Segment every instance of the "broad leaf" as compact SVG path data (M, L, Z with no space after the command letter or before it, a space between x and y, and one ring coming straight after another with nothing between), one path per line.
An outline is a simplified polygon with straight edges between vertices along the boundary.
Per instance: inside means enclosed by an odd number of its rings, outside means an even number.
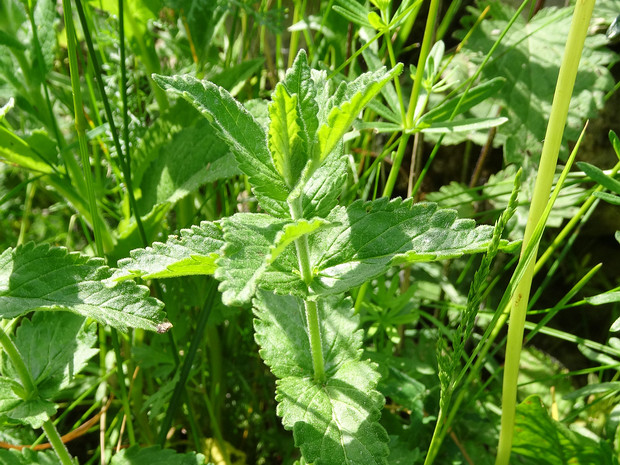
M328 227L331 225L323 219L319 218L314 218L310 220L302 219L286 225L283 228L277 235L274 243L270 249L267 259L267 263L270 264L276 260L289 244L305 235L311 234L321 228Z
M439 210L436 204L428 203L413 204L411 199L406 200L382 198L372 202L355 202L347 208L337 207L326 219L341 225L318 233L310 238L313 267L317 270L311 287L314 292L321 294L330 294L345 291L382 274L395 264L444 259L485 250L492 235L492 226L475 226L474 220L458 219L455 210Z
M333 97L329 100L328 107L333 104L326 121L322 123L318 131L319 153L319 159L323 160L336 146L341 140L361 111L380 91L383 86L402 71L403 65L399 64L388 72L383 68L376 71L363 74L350 83L341 83Z
M307 146L301 138L301 123L298 113L297 94L290 95L282 84L278 84L272 96L273 101L269 106L270 123L269 130L269 148L275 167L285 181L290 190L295 186L308 160L307 155Z
M215 262L220 255L224 245L222 232L219 224L205 221L199 226L194 226L190 229L182 230L180 237L170 236L166 243L155 243L150 247L143 249L137 249L131 252L131 258L123 259L118 262L118 269L114 275L114 279L123 279L137 277L148 279L166 278L191 275L209 275L214 273L217 267Z
M263 129L250 113L225 90L207 81L200 81L189 75L169 77L154 75L153 79L161 87L184 98L197 108L206 118L221 138L226 142L236 158L240 168L249 178L261 206L267 211L278 216L289 216L286 200L288 193L285 182L274 166L267 144L267 138Z
M298 53L292 66L287 72L282 84L287 90L289 94L297 96L297 112L299 120L300 130L300 135L307 149L307 158L312 160L315 147L316 137L316 132L318 128L318 115L319 107L316 98L317 92L315 86L316 85L311 76L312 72L308 64L306 53L302 48Z
M279 219L263 214L240 213L222 220L225 242L224 255L217 263L218 267L215 273L215 278L221 281L219 289L222 293L222 300L225 305L240 305L250 301L256 290L259 281L266 269L269 254L276 241L276 237L288 221Z
M277 387L278 413L281 417L285 428L293 431L296 445L300 448L306 462L321 465L386 464L388 437L384 429L378 422L384 399L376 389L379 378L375 364L361 360L362 333L357 328L358 320L353 314L350 301L346 299L326 299L318 303L322 348L327 378L322 384L313 381L313 370L303 300L289 296L280 296L260 291L254 302L256 339L261 347L260 354L278 378Z
M159 446L154 446L142 448L136 445L122 450L113 456L111 461L111 465L201 465L205 464L205 457L201 454L197 454L193 452L185 453L179 453L170 449L163 449Z
M528 153L535 157L539 156L544 138L557 78L572 14L572 8L542 8L529 22L525 16L518 17L498 48L495 54L485 67L482 74L483 80L502 75L507 80L495 99L490 99L489 104L503 105L500 116L507 116L509 122L498 129L497 142L504 142L504 154L507 161L519 164ZM597 108L602 108L605 93L613 87L614 81L606 65L616 61L615 54L605 47L605 37L601 34L589 34L586 40L571 101L565 135L565 140L577 140L586 119L597 115ZM500 2L492 2L490 6L489 19L485 19L475 29L453 62L469 75L473 73L498 37L498 31L503 31L514 13L514 7ZM480 105L481 112L474 111L474 117L489 117L489 111L497 111L488 105ZM472 10L472 15L464 20L463 24L473 24L481 12ZM463 37L467 31L459 31L459 37ZM568 144L562 143L563 151Z
M604 452L602 445L590 438L581 435L571 430L563 424L552 419L547 412L538 396L530 396L517 406L515 429L512 448L512 453L522 457L529 463L540 465L563 465L568 463L577 465L596 464L604 465L612 463L611 454Z
M38 396L26 400L19 396L17 393L24 390L17 381L6 377L0 377L0 427L4 424L25 424L29 425L33 428L40 428L56 411L56 406L53 402L39 398Z
M88 360L99 351L91 348L97 340L96 325L85 325L85 319L81 316L66 312L35 312L30 319L24 319L16 332L15 343L36 385L40 395L45 399L52 399L59 390L69 385L75 376L85 367Z
M111 280L112 272L108 267L103 265L103 260L91 258L74 253L69 253L63 248L52 248L48 246L36 246L32 243L13 249L8 249L0 255L0 318L14 318L35 310L65 310L91 318L103 324L108 324L123 331L130 327L141 328L156 331L165 329L164 316L161 302L148 296L148 289L131 281L116 283Z
M201 118L195 126L183 129L171 139L157 149L158 156L144 171L140 186L142 195L138 203L141 214L147 213L157 204L166 202L175 203L204 184L240 174L234 158L230 153L226 144L220 140L205 120Z

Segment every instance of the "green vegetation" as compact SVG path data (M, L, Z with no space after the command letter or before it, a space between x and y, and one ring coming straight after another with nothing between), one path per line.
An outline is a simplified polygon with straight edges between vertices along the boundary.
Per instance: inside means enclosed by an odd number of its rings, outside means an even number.
M0 464L312 464L316 465L477 464L618 464L620 445L620 295L618 266L620 141L613 131L618 69L614 41L620 2L583 0L564 8L543 8L525 0L517 9L499 2L379 1L118 0L0 0Z

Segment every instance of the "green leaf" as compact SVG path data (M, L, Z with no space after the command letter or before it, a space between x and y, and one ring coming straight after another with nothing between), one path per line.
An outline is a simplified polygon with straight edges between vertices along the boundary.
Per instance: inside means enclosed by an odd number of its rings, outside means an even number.
M620 194L620 182L611 177L607 175L599 168L595 166L585 162L577 162L577 166L588 175L588 176L599 184L613 192Z
M319 217L325 218L338 203L338 196L342 193L344 185L346 187L347 171L347 158L344 153L344 144L340 143L325 160L321 166L313 172L310 178L305 184L302 199L303 210L305 218Z
M331 102L334 106L330 110L326 120L320 127L318 131L319 157L321 161L336 147L364 107L378 94L383 86L402 71L403 65L399 64L391 70L386 72L385 67L373 72L365 73L350 83L340 85Z
M226 144L221 141L205 119L200 119L195 126L183 129L158 149L158 156L144 171L140 186L143 195L138 202L139 209L142 215L148 212L157 204L168 202L173 204L203 185L221 179L229 178L240 173L234 158L230 153Z
M25 448L20 451L12 449L13 450L1 449L0 452L0 464L5 465L60 465L62 464L53 450L41 451L35 451L29 448Z
M316 465L371 464L386 464L388 436L378 421L384 401L383 397L376 389L379 378L375 364L361 360L362 333L357 328L359 319L354 316L351 303L348 299L326 299L318 302L322 346L327 378L324 383L316 383L313 379L313 371L303 301L295 297L277 295L260 291L254 302L256 339L261 347L260 352L266 363L278 378L276 398L279 403L277 411L285 428L293 431L295 443L301 450L305 460Z
M85 367L89 359L99 351L91 348L97 340L96 325L85 325L85 319L81 316L66 312L35 312L30 319L24 319L16 332L15 343L36 385L40 395L45 399L51 399L62 389L68 386L76 375Z
M56 411L56 405L52 402L37 397L30 399L24 399L17 394L22 388L17 381L4 377L0 377L0 426L7 423L27 424L34 428L40 428L44 422L48 420Z
M52 69L55 56L56 46L56 32L54 26L57 13L55 0L38 0L34 8L34 19L37 29L37 35L43 60L41 68L34 67L36 78L38 80L44 79L45 75L40 75L39 69L47 73ZM33 39L32 44L32 56L38 59L37 54L34 50L36 46Z
M270 252L276 241L276 238L287 222L264 214L240 213L222 220L225 241L224 256L218 260L215 278L221 281L219 289L222 294L222 300L225 305L240 305L250 301L254 295L259 281L267 268Z
M102 324L107 324L124 331L130 326L154 331L166 329L161 302L148 296L148 289L131 281L117 283L111 280L112 272L99 258L91 258L74 253L69 253L63 248L53 248L46 245L38 246L30 243L15 249L8 249L0 255L0 318L14 318L35 310L65 310L93 319Z
M7 162L21 166L29 170L36 171L43 173L52 173L53 169L43 156L34 150L28 143L18 136L11 132L3 126L0 126L0 157L5 159Z
M166 243L155 243L150 247L143 249L137 249L131 252L131 257L118 262L118 268L113 277L118 280L136 277L144 279L154 279L193 275L209 275L214 273L217 267L215 262L221 255L221 250L224 246L223 235L220 225L216 223L203 221L199 226L193 226L189 229L182 230L180 237L170 236Z
M613 205L620 205L620 196L603 192L598 191L593 193L593 196L601 199L608 203L612 204Z
M275 242L270 249L266 260L268 265L276 260L289 244L305 235L313 233L319 229L331 226L328 222L320 218L314 218L310 220L302 219L286 225L283 228L276 237Z
M315 88L316 84L312 77L312 71L308 64L306 53L302 48L298 53L292 66L286 73L285 77L282 84L287 90L290 95L297 95L297 110L299 121L301 128L300 136L304 142L305 147L307 147L307 159L313 159L316 141L316 132L318 128L318 118L319 108L316 98L317 92Z
M469 90L462 102L460 102L462 93L433 108L423 115L418 123L421 126L428 124L432 126L434 122L447 121L452 117L465 112L482 102L498 93L505 83L505 79L500 77L496 77L470 89ZM458 111L454 116L453 113L458 105Z
M278 84L272 96L272 102L269 106L270 123L269 130L269 147L274 165L290 189L295 186L308 160L307 146L303 145L300 137L301 127L297 112L297 94L289 95L283 84Z
M224 89L206 81L199 81L190 75L170 77L154 75L153 80L162 88L187 100L204 115L220 137L226 142L236 158L240 168L249 178L256 196L262 207L271 214L285 217L289 216L286 200L288 193L285 182L273 165L264 130L245 108L240 104Z
M531 156L538 158L541 151L560 65L566 42L567 32L570 27L573 8L543 8L530 19L525 16L519 16L502 41L495 54L485 66L482 75L482 80L502 76L507 80L497 96L473 111L475 117L488 117L500 104L503 108L500 116L508 117L508 123L500 127L497 134L497 143L505 141L504 148L505 159L520 166L524 157ZM606 65L616 61L615 54L605 47L605 37L601 34L589 34L586 39L572 96L564 139L569 141L577 139L583 127L584 120L597 116L597 109L602 108L606 92L613 88L614 80ZM476 69L497 39L498 31L504 30L516 10L513 6L500 2L493 2L487 18L475 28L453 63L458 64L461 71L469 75ZM463 24L473 24L481 13L481 10L470 10L472 15L464 19ZM469 29L457 32L461 39ZM562 146L565 151L568 143L562 142Z
M468 132L500 126L507 122L509 120L504 117L499 117L495 118L472 118L460 120L433 123L430 127L420 129L423 133L446 134L460 132Z
M261 70L265 61L263 57L260 57L244 61L240 63L227 67L221 72L214 76L210 76L210 81L219 86L227 90L234 96L243 88L245 82ZM205 24L204 19L205 16L198 16L198 20L200 28L204 28ZM207 4L212 3L216 3L209 0L202 0ZM197 3L195 0L189 2L193 5Z
M317 294L330 294L345 291L382 274L395 264L436 260L484 251L492 235L492 226L475 226L475 221L467 219L458 219L455 210L439 210L436 204L428 203L413 204L413 199L402 200L382 198L371 202L356 201L346 209L338 206L326 219L341 225L319 232L310 238L312 262L316 272L311 288Z
M179 453L170 449L163 449L159 446L154 446L142 448L136 445L127 449L123 449L112 457L111 465L205 465L205 457L201 454L196 454L195 452L183 453Z
M529 459L537 465L593 464L611 464L612 460L610 455L604 453L600 444L571 430L561 423L551 419L538 396L530 396L517 406L514 437L512 449L513 453Z

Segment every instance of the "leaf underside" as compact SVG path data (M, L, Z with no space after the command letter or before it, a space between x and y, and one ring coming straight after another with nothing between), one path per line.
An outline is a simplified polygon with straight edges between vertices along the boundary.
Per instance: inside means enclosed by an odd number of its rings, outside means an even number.
M166 278L193 275L209 275L214 273L216 268L215 262L220 255L224 245L222 229L218 223L204 221L198 226L193 226L189 229L182 230L180 237L170 236L166 243L155 243L150 247L143 249L137 249L131 252L131 257L118 262L118 268L113 277L118 280L136 277L147 279Z

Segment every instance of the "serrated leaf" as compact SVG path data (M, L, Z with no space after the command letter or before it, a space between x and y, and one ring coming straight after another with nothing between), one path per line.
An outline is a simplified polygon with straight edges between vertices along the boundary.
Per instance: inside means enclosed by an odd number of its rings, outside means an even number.
M260 279L267 268L267 259L271 248L275 241L278 234L288 221L279 219L263 214L240 213L221 220L226 244L223 257L218 260L215 278L221 281L219 289L222 294L222 300L225 305L240 305L249 301L253 297Z
M219 224L205 221L198 226L193 226L189 229L182 230L180 237L170 236L166 243L155 243L150 247L143 249L137 249L131 252L131 257L118 262L118 268L113 277L118 280L136 277L144 279L154 279L193 275L209 275L214 273L217 267L215 262L221 255L221 251L224 245L223 234Z
M256 196L262 207L268 212L278 216L289 216L286 200L288 191L284 180L274 167L267 144L267 138L264 130L248 111L224 89L206 81L199 81L190 75L169 77L154 75L153 80L162 88L187 100L206 117L219 136L226 142L236 158L240 168L249 178Z
M313 381L313 369L303 301L295 297L275 295L260 290L254 302L256 339L261 348L260 353L275 375L280 378L277 383L278 412L286 429L293 430L296 445L300 448L306 461L315 465L370 464L386 464L388 435L378 421L384 400L376 388L379 376L373 363L361 360L362 332L356 329L359 321L353 314L351 302L347 299L325 299L318 302L322 350L325 363L326 379L322 384Z
M75 375L79 373L86 365L89 359L99 351L91 348L97 340L96 325L85 326L85 319L81 316L66 312L35 312L31 319L24 319L16 332L15 343L38 389L40 395L46 399L51 399L61 389L69 385Z
M269 148L276 169L284 179L287 186L291 189L295 186L308 160L308 152L300 137L301 127L298 114L297 94L290 95L282 84L278 84L272 96L272 101L269 107L270 122L269 129Z
M316 132L318 128L318 120L319 106L316 100L317 90L316 92L315 83L312 79L312 71L308 64L306 52L302 49L298 53L291 68L287 71L282 84L287 90L290 95L297 94L297 111L301 130L300 135L307 149L307 158L312 160L315 148L316 138Z
M50 71L53 67L54 56L56 48L56 33L54 27L54 23L56 16L56 2L52 0L38 0L34 8L34 22L37 28L37 36L43 61L42 65L40 69L46 73ZM36 46L33 39L32 46L32 56L38 58L38 54L35 50ZM40 76L38 72L33 74L37 75L35 79L44 79L44 76ZM34 67L38 71L39 67Z
M138 285L132 281L117 283L111 280L112 272L108 267L103 265L103 259L91 258L74 253L69 253L63 248L53 248L45 245L39 246L30 243L15 249L8 249L0 255L0 318L14 318L35 310L66 310L95 320L122 330L133 327L156 331L164 321L163 304L155 299L148 296L148 288Z
M346 186L347 168L347 158L344 154L344 147L342 142L325 160L321 166L313 172L310 178L305 184L302 199L304 217L308 218L317 217L326 217L329 213L338 203L338 197L342 192L344 186Z
M334 107L330 110L326 121L318 130L319 157L321 161L335 148L361 111L380 91L383 86L402 71L403 65L399 64L388 72L383 68L376 71L363 74L352 82L339 86L332 100Z
M271 264L277 259L287 246L297 239L314 232L321 228L328 227L331 225L325 220L320 218L314 218L310 220L302 219L285 225L276 237L274 244L270 247L268 256L266 260L267 264Z
M201 454L196 454L195 452L183 453L179 453L171 449L161 449L161 446L142 447L135 445L127 449L123 449L112 457L111 465L205 465L205 457Z
M588 464L612 464L611 455L605 454L601 445L589 438L572 431L565 425L552 419L547 412L538 396L529 397L517 406L515 422L515 431L512 448L512 453L528 458L541 465Z
M157 204L168 202L173 204L205 184L240 174L236 161L228 149L227 145L217 137L214 131L205 120L201 119L195 126L185 128L157 148L158 156L144 171L140 185L142 195L138 203L139 211L143 214L147 213Z
M33 428L40 428L51 416L55 414L57 408L54 403L37 397L30 399L23 399L15 393L22 387L15 381L5 377L0 377L0 425L7 422L12 423L25 424L29 425Z
M436 204L428 203L413 204L411 199L404 200L383 198L370 202L356 201L347 208L337 207L326 219L342 225L317 233L310 240L313 265L316 271L311 289L318 294L329 294L345 291L385 272L393 265L410 261L431 261L485 250L492 235L492 226L480 226L476 228L473 220L457 219L455 210L439 210Z

